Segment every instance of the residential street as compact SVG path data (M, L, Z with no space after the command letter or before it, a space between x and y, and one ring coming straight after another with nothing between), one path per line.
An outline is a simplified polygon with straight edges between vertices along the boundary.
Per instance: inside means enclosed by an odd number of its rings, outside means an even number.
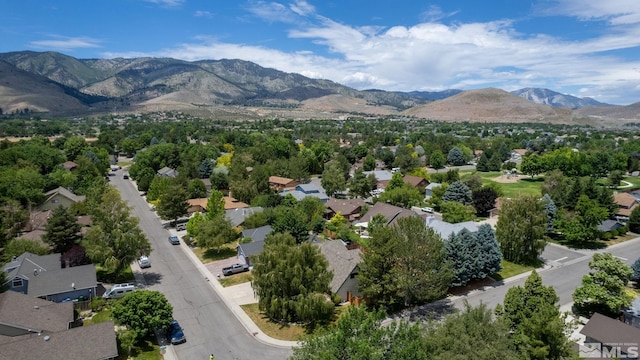
M271 346L261 343L246 330L179 246L171 245L168 241L168 232L162 228L161 222L135 188L132 182L122 178L123 171L118 171L116 176L110 178L112 184L118 188L122 195L132 208L132 214L140 219L140 227L150 240L153 250L149 258L152 264L150 268L143 270L146 281L150 289L162 292L174 307L174 316L184 328L187 342L173 347L179 359L206 359L212 352L217 360L234 359L286 359L293 351Z

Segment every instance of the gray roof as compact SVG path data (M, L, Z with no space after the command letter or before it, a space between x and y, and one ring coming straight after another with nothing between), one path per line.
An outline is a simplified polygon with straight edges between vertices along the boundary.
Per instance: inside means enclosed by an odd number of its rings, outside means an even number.
M441 186L441 183L431 183L426 186L427 191L428 190L432 190L437 187Z
M18 277L28 279L33 276L34 270L42 271L55 270L61 268L60 254L50 254L41 256L26 252L3 266L3 271L7 272L8 278L11 279Z
M85 265L47 271L38 272L37 276L31 275L27 291L27 295L38 297L63 293L75 290L94 288L97 286L97 281L95 265L94 264Z
M264 211L262 207L252 207L248 208L240 208L225 210L226 217L230 220L233 227L238 226L243 224L246 218L256 213Z
M640 329L634 327L617 320L608 317L598 313L594 313L590 319L580 332L584 335L596 341L606 344L626 344L624 345L620 345L622 351L628 352L628 346L637 345L638 341L640 338Z
M12 291L8 291L0 295L0 323L5 325L4 334L2 328L0 328L0 335L6 335L16 328L38 330L45 330L53 332L60 331L68 329L69 323L74 321L74 311L72 302L61 303L57 303L33 297Z
M478 231L477 225L472 221L470 221L452 224L444 221L429 217L427 219L426 226L431 228L437 233L444 239L448 239L451 234L458 234L461 230L466 229L472 232Z
M325 191L323 188L314 184L308 183L310 184L300 184L295 187L295 189L302 192L306 194L317 193L324 193Z
M354 269L361 261L362 252L358 249L348 250L342 241L338 240L328 240L324 242L318 243L321 253L324 255L328 262L328 269L333 272L333 277L330 284L331 292L336 293L348 278Z
M600 223L597 227L598 231L606 232L619 229L620 228L624 226L617 221L615 220L604 220L604 221Z
M238 245L240 247L242 254L246 257L250 257L256 255L260 253L264 250L265 241L264 240L256 241L255 240L251 242Z
M52 197L58 194L67 198L75 202L79 202L84 201L86 197L81 195L77 195L72 192L69 190L63 187L59 187L57 188L49 191L44 195L48 198L46 199L48 200Z
M291 190L285 190L279 193L282 196L286 196L287 194L291 194L296 200L300 201L306 197L309 196L315 197L319 199L323 202L327 202L329 198L327 194L323 192L317 193L305 193L301 191L295 190L289 191Z
M161 176L170 177L175 177L178 175L178 171L168 167L164 167L160 169L159 169L157 173L157 175Z
M271 234L272 229L270 225L266 225L258 228L250 229L246 229L242 231L242 237L245 238L247 237L252 239L254 242L263 241L264 241L266 237L270 232ZM242 245L246 245L248 244L244 244Z
M62 331L54 332L45 331L39 336L25 336L8 343L0 345L0 360L46 359L51 360L99 360L115 358L118 354L116 338L113 320L88 326L84 326ZM48 336L47 341L44 336Z
M364 171L363 173L367 176L371 174L374 174L375 178L379 181L386 181L391 180L393 175L390 171L386 170L375 170L373 171Z

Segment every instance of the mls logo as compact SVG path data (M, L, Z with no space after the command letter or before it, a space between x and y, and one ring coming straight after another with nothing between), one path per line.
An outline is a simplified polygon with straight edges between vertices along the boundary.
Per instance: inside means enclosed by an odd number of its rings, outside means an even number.
M581 350L580 355L583 358L601 358L624 359L637 359L640 352L640 347L638 343L616 343L608 344L604 346L600 343L585 343L584 345L589 349Z

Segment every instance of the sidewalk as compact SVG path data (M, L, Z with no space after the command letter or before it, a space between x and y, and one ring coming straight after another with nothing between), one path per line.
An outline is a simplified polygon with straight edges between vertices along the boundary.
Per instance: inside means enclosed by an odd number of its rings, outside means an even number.
M182 249L192 261L202 275L222 299L225 304L231 311L250 334L251 334L259 341L267 345L284 348L290 348L299 344L294 341L288 341L275 339L266 335L262 331L251 319L240 306L244 304L257 302L255 300L248 302L248 290L245 288L251 284L242 284L234 286L233 288L238 288L239 294L234 294L236 289L228 288L224 288L218 281L215 275L210 272L207 268L185 243L181 241L180 245ZM251 290L251 294L254 292ZM169 359L167 356L165 359Z

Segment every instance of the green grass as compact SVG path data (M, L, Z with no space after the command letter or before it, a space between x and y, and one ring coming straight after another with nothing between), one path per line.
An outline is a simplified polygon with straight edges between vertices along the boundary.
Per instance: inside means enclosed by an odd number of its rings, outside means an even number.
M111 310L107 308L104 309L96 314L90 319L85 319L83 322L84 326L100 323L108 321L113 319L112 316Z
M640 188L640 177L625 177L623 180L628 182L632 184L632 187L626 188L622 188L622 190L628 190Z
M120 356L116 359L121 360L133 359L138 360L159 360L163 359L163 358L160 352L160 347L156 343L156 338L152 335L144 339L140 342L132 349L130 358L123 354L126 352L122 349L119 349Z
M267 335L273 338L289 341L297 341L308 335L312 334L320 330L319 329L331 326L342 316L351 305L347 305L339 306L335 308L335 313L331 322L323 326L318 326L314 328L307 328L293 324L280 324L272 321L265 316L259 309L257 303L253 304L241 305L242 308L260 329Z
M192 249L195 255L199 258L201 262L205 263L225 259L232 257L237 256L236 243L231 244L227 244L223 245L220 249L205 249L197 247Z
M540 176L532 179L524 175L519 175L517 183L504 183L493 180L503 174L500 172L477 172L483 180L483 184L492 183L498 184L503 191L504 197L515 198L524 195L540 195L542 186L544 182L544 177Z
M252 281L253 277L251 273L250 272L247 272L243 273L237 274L230 276L226 277L226 276L219 279L220 284L224 287L227 287L235 285Z
M135 280L132 270L130 266L128 266L120 271L119 273L115 274L108 271L106 269L96 265L96 273L98 281L106 283L123 283L133 281Z
M506 279L510 277L515 276L532 270L536 267L531 266L516 264L503 259L501 262L502 270L496 274L491 276L494 280L498 281Z

